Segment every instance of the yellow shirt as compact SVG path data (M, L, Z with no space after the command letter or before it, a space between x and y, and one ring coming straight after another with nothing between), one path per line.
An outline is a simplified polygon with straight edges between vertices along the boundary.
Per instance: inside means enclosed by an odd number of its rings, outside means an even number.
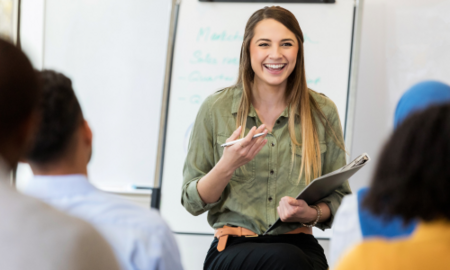
M392 241L377 239L370 240L359 245L343 258L335 270L372 269L381 269L385 270L396 269L412 269L429 270L450 269L450 221L436 221L428 223L420 223L416 230L411 237L399 240Z

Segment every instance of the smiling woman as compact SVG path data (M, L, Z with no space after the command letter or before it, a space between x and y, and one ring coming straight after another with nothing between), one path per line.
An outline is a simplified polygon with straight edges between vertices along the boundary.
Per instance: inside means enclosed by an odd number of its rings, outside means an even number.
M191 214L197 215L208 211L208 223L217 230L204 264L204 269L324 269L328 267L323 250L311 233L314 226L325 229L330 227L335 213L344 195L350 193L348 182L341 186L334 193L312 205L293 198L314 178L342 167L345 163L345 152L341 126L336 107L330 99L308 88L306 82L303 45L304 38L298 22L292 13L280 7L267 7L255 12L248 21L245 30L241 51L238 82L233 86L219 91L207 98L202 105L192 130L188 153L185 163L182 203ZM260 236L279 216L285 223L265 236ZM239 143L223 148L219 145L243 137ZM252 138L255 133L264 133L264 137Z

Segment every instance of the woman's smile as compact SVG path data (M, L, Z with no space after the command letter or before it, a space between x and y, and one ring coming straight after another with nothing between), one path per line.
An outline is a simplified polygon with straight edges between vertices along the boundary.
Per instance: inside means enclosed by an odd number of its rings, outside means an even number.
M283 63L279 64L271 64L265 63L267 64L263 64L264 69L268 71L270 74L277 75L282 73L286 68L287 64Z

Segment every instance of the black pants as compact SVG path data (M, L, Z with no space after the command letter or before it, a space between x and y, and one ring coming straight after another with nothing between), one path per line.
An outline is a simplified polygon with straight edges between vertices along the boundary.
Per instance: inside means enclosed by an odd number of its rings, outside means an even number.
M316 270L327 269L328 267L324 251L316 239L311 235L301 233L293 235L262 236L256 237L229 237L225 250L221 252L217 252L218 239L215 238L211 245L204 263L204 270L233 270L237 269L252 270Z

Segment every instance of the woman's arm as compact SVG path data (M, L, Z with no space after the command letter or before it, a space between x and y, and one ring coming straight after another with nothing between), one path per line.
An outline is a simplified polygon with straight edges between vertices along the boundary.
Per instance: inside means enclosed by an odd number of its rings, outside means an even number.
M218 163L203 177L198 181L197 188L199 195L203 202L207 204L217 202L225 188L228 184L234 171L241 166L246 164L253 159L266 143L265 137L266 135L253 139L252 138L255 134L264 132L266 134L265 126L261 125L259 128L253 127L244 139L244 140L236 144L225 148L222 156ZM240 126L227 140L226 142L232 141L238 139L241 130Z
M252 159L265 143L264 136L251 140L252 134L256 132L262 132L266 128L263 126L256 130L252 130L244 142L225 148L222 157L218 163L216 160L216 141L217 133L212 115L215 100L209 97L201 106L192 129L189 145L189 149L186 158L183 170L183 182L181 202L188 212L194 215L199 215L210 209L220 202L221 196L228 184L235 169ZM240 130L234 133L228 140L229 141L239 137ZM237 158L238 154L243 156Z

